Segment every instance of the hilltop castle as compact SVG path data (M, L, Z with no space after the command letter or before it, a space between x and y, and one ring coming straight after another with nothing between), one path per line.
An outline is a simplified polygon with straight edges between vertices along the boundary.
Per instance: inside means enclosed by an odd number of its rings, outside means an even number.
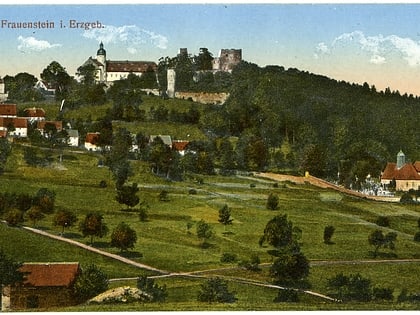
M82 64L82 66L91 65L95 66L96 74L96 81L100 83L104 83L110 86L114 80L115 81L127 78L128 74L131 73L140 76L144 73L150 71L156 71L157 67L156 63L152 61L131 61L127 60L123 61L106 60L106 51L102 42L101 42L97 51L96 58L91 57Z

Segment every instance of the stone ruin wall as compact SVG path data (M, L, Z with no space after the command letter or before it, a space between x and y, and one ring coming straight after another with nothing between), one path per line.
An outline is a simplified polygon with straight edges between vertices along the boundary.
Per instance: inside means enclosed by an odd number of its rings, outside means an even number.
M194 102L196 102L204 104L222 104L225 102L229 95L229 93L218 93L196 92L175 92L175 98L183 99L187 99L191 98Z

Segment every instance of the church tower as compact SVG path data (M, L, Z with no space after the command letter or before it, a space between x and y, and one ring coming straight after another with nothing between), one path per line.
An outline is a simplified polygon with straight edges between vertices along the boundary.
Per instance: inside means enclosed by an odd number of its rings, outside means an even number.
M397 155L397 169L399 169L405 165L405 155L402 151L401 149Z
M106 81L107 76L106 73L106 51L103 47L103 43L101 42L98 49L96 59L98 62L102 64L103 65L98 67L100 68L99 74L99 78L100 82L102 82Z

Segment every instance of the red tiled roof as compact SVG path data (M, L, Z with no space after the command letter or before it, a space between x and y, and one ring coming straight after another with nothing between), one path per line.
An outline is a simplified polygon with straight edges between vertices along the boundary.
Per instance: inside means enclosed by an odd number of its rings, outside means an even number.
M174 141L172 142L172 146L175 150L180 151L186 150L185 149L186 147L189 143L189 141Z
M17 114L17 105L15 104L0 104L0 115L7 116L16 116Z
M154 71L158 68L155 62L149 61L107 61L106 66L106 71L109 72L146 72L150 69Z
M72 284L76 277L79 272L79 263L24 263L19 270L20 271L26 273L26 278L24 282L24 285L39 287L46 286L68 286Z
M417 172L420 173L420 161L417 161L413 164Z
M85 142L88 143L95 145L98 143L100 135L101 134L97 132L95 133L87 133L86 135Z
M396 164L396 163L389 162L386 166L381 177L382 179L393 180L391 179L400 180L420 180L420 176L417 171L414 165L409 163L404 164L400 169L397 169Z
M12 125L16 128L27 128L27 120L24 118L14 118L10 117L8 118L4 117L0 117L0 127L8 128L8 126Z
M33 107L35 108L26 108L24 111L27 117L45 117L45 110L41 108L37 108Z
M45 130L44 129L46 124L54 124L56 128L57 131L61 131L62 129L62 121L38 121L37 124L37 129Z

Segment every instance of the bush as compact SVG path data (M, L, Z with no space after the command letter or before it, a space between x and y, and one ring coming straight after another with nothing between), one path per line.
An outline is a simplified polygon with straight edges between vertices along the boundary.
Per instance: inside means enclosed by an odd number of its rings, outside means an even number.
M401 196L400 201L402 203L407 204L411 204L415 202L412 197L409 193L405 193Z
M393 300L393 289L389 288L382 288L374 287L372 291L372 299L375 300L385 300L389 301Z
M385 216L379 216L376 221L375 223L380 226L385 227L389 227L390 225L390 221L389 217Z
M335 231L335 227L333 226L326 226L324 230L323 239L325 244L331 244L331 239Z
M414 235L414 241L419 242L420 242L420 231L419 232L415 232L417 233Z
M75 295L79 302L83 302L107 290L108 288L108 279L107 275L100 270L96 265L92 264L85 268L81 270L81 271L76 280L73 287Z
M261 268L259 267L260 261L260 259L258 255L257 254L253 254L250 259L251 260L245 260L238 263L238 267L242 267L250 271L261 271Z
M17 209L10 209L5 215L5 220L9 226L18 226L19 224L24 222L24 219L23 212Z
M278 303L279 302L299 302L299 299L297 291L292 289L281 289L277 291L279 292L278 293L277 297L274 300L274 302Z
M146 208L145 207L141 207L139 211L139 218L141 222L143 222L147 221L148 217L148 213Z
M213 278L209 279L201 285L201 289L198 295L198 301L212 303L212 302L225 303L232 303L236 301L235 293L229 292L227 282L219 278Z
M99 184L99 187L102 188L106 188L107 186L107 182L105 180L101 180Z
M220 260L223 263L231 263L236 261L237 259L237 255L232 253L223 253Z
M155 284L153 279L147 278L147 276L140 276L137 280L137 288L144 292L148 294L152 297L151 302L163 302L166 300L167 294L166 286L160 286L157 284Z
M276 210L278 209L279 199L278 195L273 193L270 193L267 199L266 208L270 210Z

